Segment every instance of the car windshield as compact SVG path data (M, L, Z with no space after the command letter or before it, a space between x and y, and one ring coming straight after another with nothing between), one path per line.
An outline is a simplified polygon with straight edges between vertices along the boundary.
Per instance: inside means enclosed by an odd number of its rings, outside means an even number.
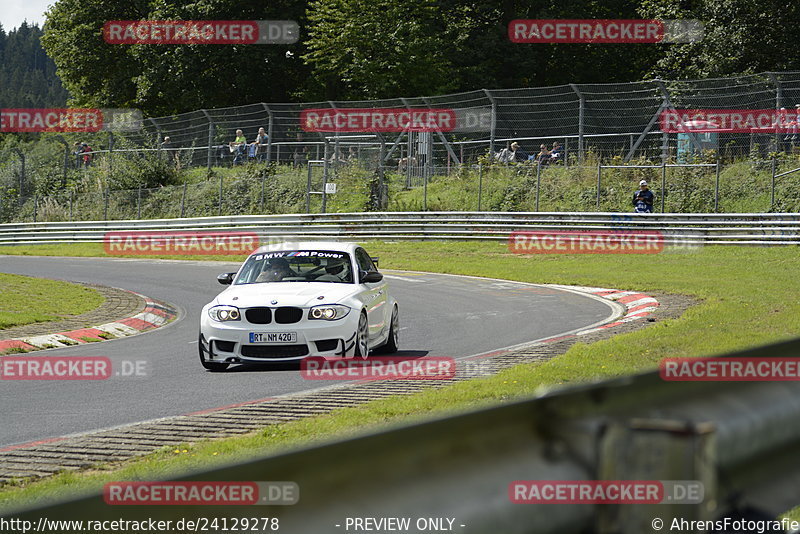
M353 274L349 254L343 252L318 250L289 250L253 254L246 261L235 281L235 285L271 282L310 282L353 283Z

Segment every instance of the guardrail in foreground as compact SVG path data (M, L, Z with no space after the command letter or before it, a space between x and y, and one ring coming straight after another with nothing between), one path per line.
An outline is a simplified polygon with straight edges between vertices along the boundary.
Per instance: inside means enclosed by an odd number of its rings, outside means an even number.
M369 239L419 240L426 239L507 240L511 232L525 230L619 230L643 229L663 231L666 241L695 244L742 244L769 245L800 244L800 214L643 214L619 213L540 212L371 212L363 213L276 215L256 215L114 221L91 221L0 224L0 244L34 244L84 242L102 242L105 232L125 230L244 230L256 232L263 239Z
M242 517L267 515L279 518L282 533L338 532L346 517L455 517L456 531L475 533L631 533L652 532L651 521L658 516L668 527L674 517L705 521L746 510L770 519L800 503L800 464L796 452L800 444L800 382L663 382L656 372L565 389L536 398L220 468L180 478L195 481L295 481L300 487L299 505L264 508L257 507L107 506L99 494L27 510L14 515L35 522L40 518L102 520L148 518L159 520L198 517ZM507 488L514 480L695 480L705 484L705 499L701 505L648 504L595 506L583 504L512 504ZM796 357L800 350L800 339L729 355L747 357Z

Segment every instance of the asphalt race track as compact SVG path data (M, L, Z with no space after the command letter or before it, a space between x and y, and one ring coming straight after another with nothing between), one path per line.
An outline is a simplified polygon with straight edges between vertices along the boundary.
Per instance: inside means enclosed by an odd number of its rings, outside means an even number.
M40 356L106 356L112 359L114 370L122 369L126 362L144 361L145 376L132 377L116 376L104 381L0 381L0 447L174 415L178 415L325 386L326 382L304 380L297 370L233 367L226 373L209 373L198 364L197 343L200 308L224 288L215 281L218 273L235 270L238 264L203 262L84 258L63 258L0 256L0 272L101 284L127 289L176 305L183 312L176 322L153 332L112 341L37 352ZM401 309L400 355L463 357L575 330L606 320L614 313L610 305L590 297L565 291L514 283L444 275L387 272L387 279Z

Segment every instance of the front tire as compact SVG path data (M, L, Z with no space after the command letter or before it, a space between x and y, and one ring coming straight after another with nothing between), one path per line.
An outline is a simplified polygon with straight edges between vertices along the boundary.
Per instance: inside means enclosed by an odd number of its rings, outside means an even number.
M214 372L226 371L230 364L217 362L210 362L205 360L204 352L210 353L210 345L206 347L205 339L201 333L198 340L198 349L201 365L207 370Z
M368 322L366 313L362 312L359 321L356 333L354 352L353 358L367 359L369 354L369 341Z

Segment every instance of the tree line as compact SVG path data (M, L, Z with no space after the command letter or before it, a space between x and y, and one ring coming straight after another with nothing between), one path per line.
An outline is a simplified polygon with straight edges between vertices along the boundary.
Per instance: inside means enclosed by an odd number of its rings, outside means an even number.
M395 98L474 90L585 83L627 82L653 78L681 79L800 69L800 57L794 52L800 26L800 4L768 0L581 0L566 2L550 0L276 0L268 2L241 2L237 0L197 0L188 4L161 0L57 0L49 9L42 41L75 105L98 107L137 107L150 116L251 103ZM697 19L705 23L705 39L687 44L514 44L507 38L507 23L516 18L560 19L567 18L622 18ZM107 20L296 20L300 26L300 41L291 45L112 45L104 42L101 30Z

